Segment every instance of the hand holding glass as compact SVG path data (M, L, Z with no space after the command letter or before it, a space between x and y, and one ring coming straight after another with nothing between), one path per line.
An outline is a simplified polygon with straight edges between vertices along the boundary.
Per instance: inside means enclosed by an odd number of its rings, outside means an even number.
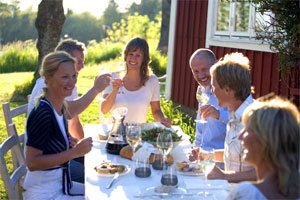
M206 94L202 92L202 86L198 85L196 93L196 98L199 104L202 105L206 104L208 102L209 98L210 97ZM198 119L200 120L195 120L196 122L203 123L207 123L207 121L203 119Z

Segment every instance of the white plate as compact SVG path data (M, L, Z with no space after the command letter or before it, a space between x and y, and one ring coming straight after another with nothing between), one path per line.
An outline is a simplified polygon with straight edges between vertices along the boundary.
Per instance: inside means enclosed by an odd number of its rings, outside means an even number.
M188 176L204 176L204 172L199 172L199 173L191 171L190 172L186 172L179 170L181 169L176 166L177 174Z
M106 140L100 140L98 136L96 137L94 137L92 138L93 142L102 143L106 143L107 142L107 138Z
M187 190L183 188L179 187L177 187L173 189L168 193L164 193L156 192L155 189L157 187L150 187L145 189L140 192L140 196L149 197L151 197L153 199L159 199L163 198L172 199L176 198L177 194L179 198L182 193L182 195L187 194ZM160 187L159 185L158 187ZM174 196L175 194L176 196Z
M123 172L119 174L121 175L119 176L122 176L128 174L131 170L131 168L127 165L122 165L125 166L125 168ZM93 168L94 173L98 175L98 176L105 177L113 177L115 174L116 173L112 174L103 174L99 173ZM112 164L115 165L120 165L122 164Z

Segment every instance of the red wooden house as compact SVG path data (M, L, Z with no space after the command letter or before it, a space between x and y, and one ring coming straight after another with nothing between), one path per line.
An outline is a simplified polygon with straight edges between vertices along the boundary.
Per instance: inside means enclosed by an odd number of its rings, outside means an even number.
M197 102L195 96L197 84L192 75L189 65L189 61L190 57L195 50L199 48L210 48L215 54L218 59L231 52L241 52L249 58L251 65L251 70L252 84L255 89L254 97L256 98L267 94L273 92L278 95L294 98L295 103L299 106L299 97L300 93L299 86L299 74L294 73L294 77L286 82L282 81L280 73L278 71L278 55L270 50L268 45L255 40L255 34L256 28L250 28L258 26L259 20L264 16L259 16L252 5L234 1L226 5L223 1L213 0L172 0L171 7L170 27L167 74L166 87L166 98L183 105L192 108L197 108Z

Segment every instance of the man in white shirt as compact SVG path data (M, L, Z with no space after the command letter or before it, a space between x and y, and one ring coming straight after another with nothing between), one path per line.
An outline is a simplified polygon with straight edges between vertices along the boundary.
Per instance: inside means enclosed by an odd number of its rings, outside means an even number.
M225 165L225 172L216 166L207 177L211 179L225 179L231 182L235 182L256 180L256 176L254 168L245 162L242 157L243 151L241 143L238 139L238 135L244 127L241 121L241 118L245 109L254 101L251 94L251 81L249 61L242 53L233 53L226 55L212 67L210 71L212 79L212 84L213 92L217 98L220 107L228 107L229 113L229 120L226 133L224 154L218 155L216 159L219 161L224 161Z

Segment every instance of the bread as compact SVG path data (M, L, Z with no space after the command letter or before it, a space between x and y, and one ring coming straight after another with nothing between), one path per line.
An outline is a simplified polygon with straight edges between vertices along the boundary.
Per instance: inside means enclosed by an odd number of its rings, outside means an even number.
M123 147L120 152L120 156L124 158L130 159L130 161L133 155L133 152L131 147L128 145L124 147ZM171 165L174 163L174 160L172 156L171 155L167 155L167 162L170 166ZM154 155L152 152L149 159L149 163L152 164L154 160ZM139 146L136 148L136 152L140 147L142 146ZM162 155L161 158L162 160Z
M189 164L185 161L181 162L176 162L176 166L181 169L182 169L189 166Z

